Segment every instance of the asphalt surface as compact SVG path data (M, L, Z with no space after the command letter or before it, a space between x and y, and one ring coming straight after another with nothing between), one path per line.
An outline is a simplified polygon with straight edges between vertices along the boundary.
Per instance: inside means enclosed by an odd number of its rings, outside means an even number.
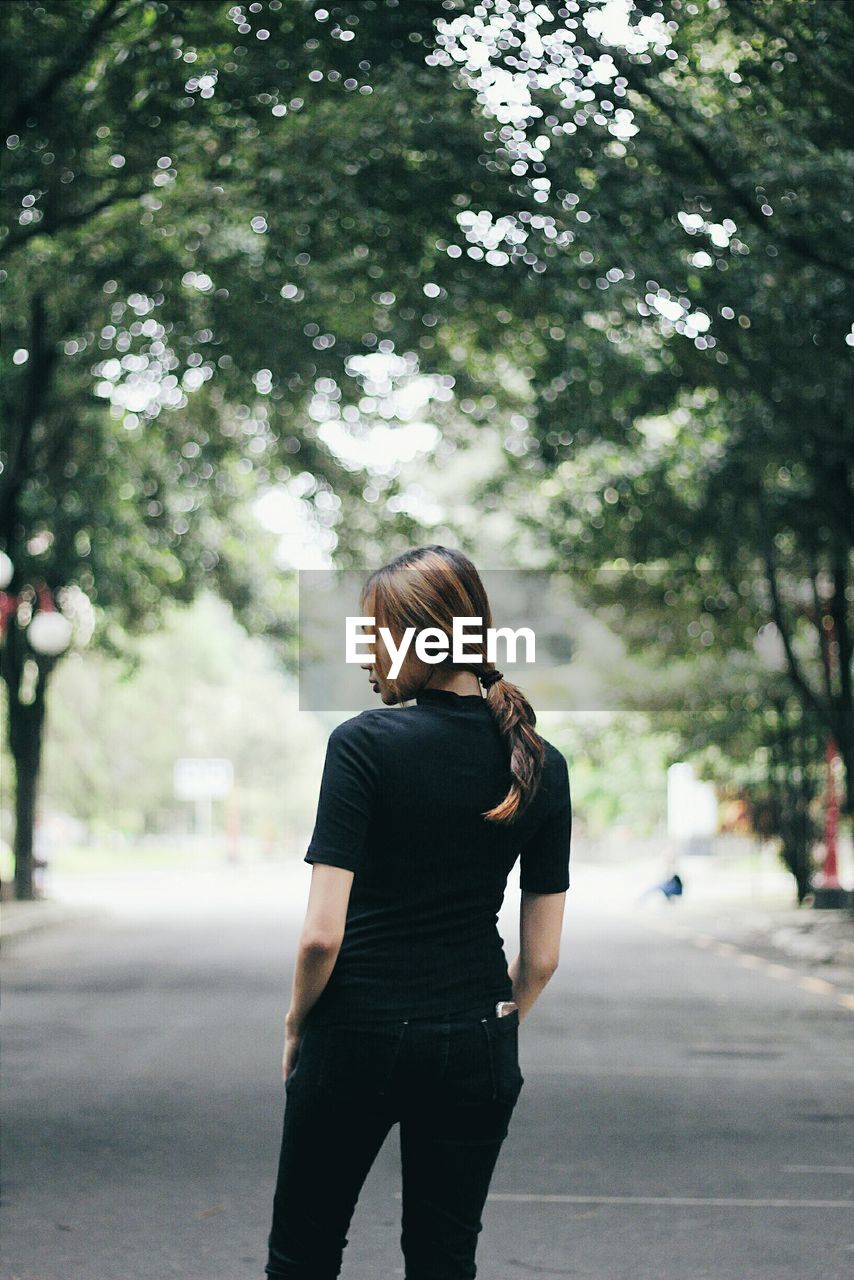
M854 1120L852 1012L802 971L711 949L669 930L667 916L651 908L606 910L586 888L580 868L570 891L560 969L519 1031L525 1085L491 1186L478 1257L478 1280L573 1277L577 1280L844 1280L854 1272ZM305 878L270 875L266 893L238 890L239 869L219 872L192 902L165 877L143 891L129 879L120 912L103 910L3 941L3 1280L263 1280L283 1101L279 1058ZM341 1280L389 1280L404 1273L399 1247L399 1157L394 1129L365 1183L351 1229ZM514 899L510 893L501 924L509 959L515 954Z

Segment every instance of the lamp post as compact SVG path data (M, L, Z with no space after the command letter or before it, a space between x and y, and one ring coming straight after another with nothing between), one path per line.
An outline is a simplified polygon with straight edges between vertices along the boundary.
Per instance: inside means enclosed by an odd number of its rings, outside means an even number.
M9 619L16 613L18 605L18 597L7 593L6 589L10 584L14 575L14 564L6 552L0 551L0 645L2 645Z
M56 605L52 591L43 580L25 584L13 593L7 590L15 579L15 566L7 553L0 552L0 665L8 690L9 745L15 765L15 821L14 844L16 897L29 900L34 897L33 868L33 834L45 708L45 688L47 677L55 662L70 646L75 629L74 623Z

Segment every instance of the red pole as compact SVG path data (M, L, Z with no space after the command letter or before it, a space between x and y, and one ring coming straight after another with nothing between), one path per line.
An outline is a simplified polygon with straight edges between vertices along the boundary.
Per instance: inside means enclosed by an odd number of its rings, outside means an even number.
M839 806L834 774L834 763L837 754L835 740L830 736L827 741L826 754L826 787L824 833L825 855L822 868L820 888L841 890L842 886L838 878L837 849L838 845Z

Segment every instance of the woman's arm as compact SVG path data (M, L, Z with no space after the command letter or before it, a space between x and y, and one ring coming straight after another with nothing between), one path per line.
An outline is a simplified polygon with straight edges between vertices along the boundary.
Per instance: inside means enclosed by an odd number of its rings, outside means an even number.
M323 991L334 967L344 934L347 911L354 873L346 869L318 862L313 865L309 898L304 922L298 944L290 1007L286 1019L286 1026L294 1035L299 1036L308 1013Z
M282 1062L282 1080L286 1081L293 1067L303 1032L303 1025L308 1013L324 989L334 967L343 937L347 911L354 872L319 862L313 865L310 891L306 914L298 944L290 1007L285 1018L285 1038Z
M291 1002L286 1018L283 1076L287 1080L307 1015L323 991L334 968L343 938L352 884L363 857L378 775L369 713L363 713L334 728L328 740L314 830L304 860L312 864L312 878L305 919L298 944Z
M520 1022L534 1004L558 966L566 893L562 892L542 894L524 891L521 896L520 923L520 953L507 968L513 987L513 1000L518 1005Z

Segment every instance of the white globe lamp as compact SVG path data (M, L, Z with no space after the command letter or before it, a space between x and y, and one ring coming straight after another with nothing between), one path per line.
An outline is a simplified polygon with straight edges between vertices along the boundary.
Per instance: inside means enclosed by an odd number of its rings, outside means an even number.
M27 640L33 650L42 656L55 657L65 652L71 641L73 628L71 623L59 610L37 610L27 629Z

